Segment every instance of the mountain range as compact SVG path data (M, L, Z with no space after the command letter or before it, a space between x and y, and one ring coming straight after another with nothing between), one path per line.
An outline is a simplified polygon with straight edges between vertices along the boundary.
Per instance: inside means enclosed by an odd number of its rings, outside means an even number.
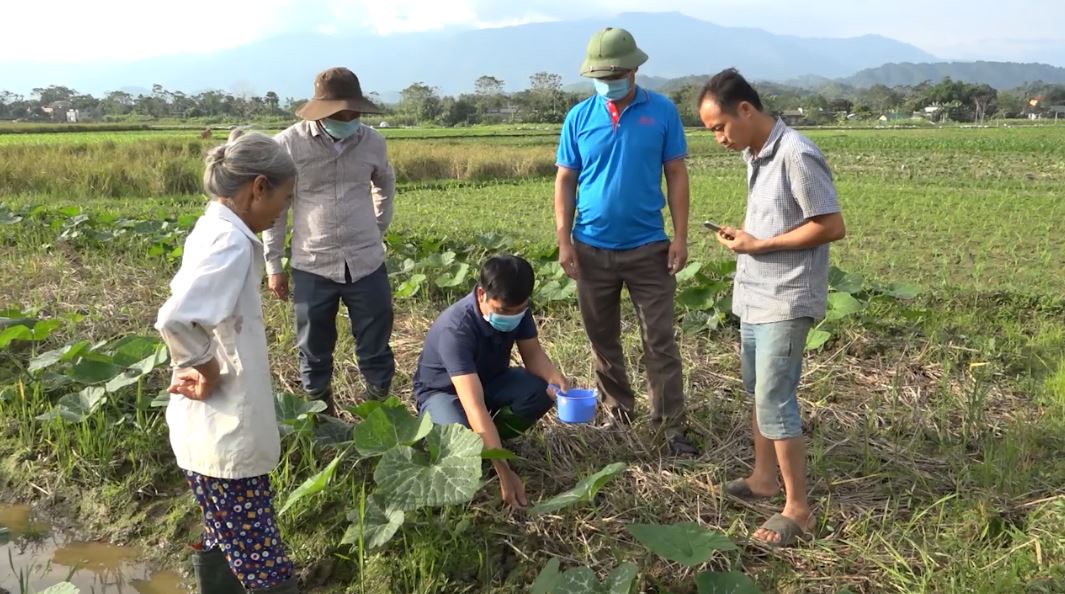
M560 74L567 85L582 81L577 73L589 36L604 25L628 28L651 57L640 73L663 80L735 66L753 80L854 80L854 84L903 82L910 84L962 68L979 78L1009 83L1026 80L1065 78L1065 69L1042 65L1010 65L1005 75L1001 66L944 66L936 57L915 46L878 35L843 38L817 38L780 35L753 28L725 27L677 13L625 13L612 18L548 22L490 29L451 30L382 36L307 34L280 36L209 54L174 55L133 61L84 64L0 62L0 89L28 93L32 88L58 84L97 95L116 89L148 89L154 84L191 93L214 88L253 95L273 91L282 97L307 97L312 91L313 74L327 67L344 64L358 73L366 91L377 91L387 102L413 82L424 82L447 94L472 91L476 78L488 74L504 81L511 92L527 87L529 76L540 70Z

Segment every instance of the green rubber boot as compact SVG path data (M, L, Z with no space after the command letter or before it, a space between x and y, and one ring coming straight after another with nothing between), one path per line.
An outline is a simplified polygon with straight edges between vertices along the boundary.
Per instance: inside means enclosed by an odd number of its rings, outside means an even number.
M244 594L245 590L237 577L232 572L224 554L218 547L207 551L196 551L191 557L197 586L199 594Z

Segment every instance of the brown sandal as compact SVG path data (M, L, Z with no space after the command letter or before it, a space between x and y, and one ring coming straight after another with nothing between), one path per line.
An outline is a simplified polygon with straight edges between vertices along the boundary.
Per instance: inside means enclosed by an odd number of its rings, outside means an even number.
M754 539L754 541L763 544L776 548L785 548L794 546L799 541L804 541L808 539L806 531L793 520L783 515L778 513L769 518L760 528L771 532L778 535L780 538L778 542L774 542Z

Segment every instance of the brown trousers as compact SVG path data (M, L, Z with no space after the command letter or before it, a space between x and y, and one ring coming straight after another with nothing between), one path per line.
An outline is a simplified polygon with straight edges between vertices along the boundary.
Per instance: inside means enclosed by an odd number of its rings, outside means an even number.
M665 430L668 435L683 431L685 409L683 389L683 371L674 331L674 303L677 281L668 272L668 242L657 242L629 250L606 250L575 242L579 266L578 301L584 325L594 353L598 388L607 407L618 407L628 412L634 411L635 395L628 378L621 341L621 290L627 286L640 326L644 352L643 362L648 374L652 424Z

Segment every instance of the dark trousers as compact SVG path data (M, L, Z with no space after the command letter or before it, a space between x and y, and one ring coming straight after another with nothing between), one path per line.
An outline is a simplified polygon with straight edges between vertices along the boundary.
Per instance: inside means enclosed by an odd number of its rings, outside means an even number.
M386 269L383 264L378 270L354 282L338 283L314 274L294 269L292 274L297 336L299 347L301 377L304 389L312 396L323 395L331 389L335 347L337 339L336 319L341 301L347 309L356 346L356 358L371 397L378 398L388 395L395 370L395 359L389 343L393 327L393 313L391 291Z
M554 402L546 393L548 386L545 381L522 368L516 366L483 386L486 407L492 415L502 440L513 437L529 428L554 406ZM419 406L419 415L429 414L433 424L461 424L469 428L467 416L456 394L436 392L424 398Z
M629 250L613 250L601 249L577 242L576 249L579 263L578 300L583 322L594 353L597 384L606 406L620 408L630 413L635 405L635 396L628 378L621 341L621 293L623 287L627 287L640 325L644 351L643 361L647 371L650 391L651 423L675 434L683 429L685 412L682 363L676 342L674 326L674 302L677 282L667 269L669 242L657 242Z

